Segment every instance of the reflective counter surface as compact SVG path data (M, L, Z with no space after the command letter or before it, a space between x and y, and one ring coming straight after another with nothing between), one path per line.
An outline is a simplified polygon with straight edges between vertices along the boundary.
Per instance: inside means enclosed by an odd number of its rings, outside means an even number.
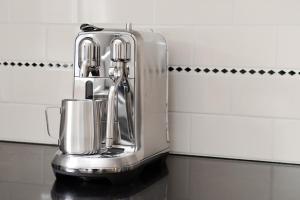
M224 200L262 200L266 199L271 200L287 200L300 199L300 166L296 165L290 165L243 161L170 155L167 159L166 165L155 166L145 170L135 181L130 184L122 185L112 185L103 181L99 182L84 182L65 180L56 181L51 168L50 163L56 148L51 146L0 142L0 200L47 200L51 199L68 200L107 199L133 199L158 200L162 199L181 200L213 200L217 199Z

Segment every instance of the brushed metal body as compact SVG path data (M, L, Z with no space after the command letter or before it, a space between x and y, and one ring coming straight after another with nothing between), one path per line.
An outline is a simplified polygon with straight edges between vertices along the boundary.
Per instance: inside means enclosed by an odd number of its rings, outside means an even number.
M75 155L64 153L59 150L56 155L52 163L53 168L55 172L65 174L77 176L96 176L105 174L122 172L134 169L151 160L164 155L169 151L168 118L168 97L167 46L165 40L161 35L151 32L139 32L129 29L125 30L107 30L87 32L81 32L77 37L75 43L74 84L73 91L74 99L87 99L87 84L93 85L92 90L92 101L99 100L115 102L114 114L110 121L113 125L113 141L111 146L107 146L107 128L105 128L108 122L108 106L103 106L100 111L102 115L100 140L102 151L91 155ZM91 39L96 46L97 52L101 52L101 58L100 65L89 68L83 76L79 50L81 41L87 38ZM118 83L112 79L112 74L116 72L115 55L123 58L124 70L122 80ZM113 56L109 45L116 38L120 39L130 46L130 48L126 47L127 53L123 54L116 51ZM111 89L115 90L114 101L108 98Z

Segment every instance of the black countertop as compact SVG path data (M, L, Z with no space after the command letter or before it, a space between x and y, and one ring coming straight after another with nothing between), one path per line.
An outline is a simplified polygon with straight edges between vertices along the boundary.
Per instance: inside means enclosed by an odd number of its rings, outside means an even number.
M216 199L229 200L285 200L300 199L300 166L268 163L230 160L183 156L169 155L167 159L167 167L162 166L148 170L132 183L121 186L117 186L102 182L75 182L67 180L56 181L51 168L50 163L56 148L51 146L10 143L0 142L0 200L39 200L60 199L71 200L76 199L80 200L93 199L135 199L158 200L162 199L181 200L212 200Z

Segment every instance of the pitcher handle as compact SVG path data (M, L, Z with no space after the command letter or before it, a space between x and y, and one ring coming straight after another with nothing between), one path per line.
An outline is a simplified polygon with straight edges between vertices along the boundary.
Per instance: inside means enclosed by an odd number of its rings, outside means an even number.
M58 139L56 138L55 137L51 135L49 123L48 110L51 109L55 109L53 108L58 109L59 108L60 110L60 107L56 106L52 106L54 107L46 107L45 112L46 126L48 136L52 137L50 138Z

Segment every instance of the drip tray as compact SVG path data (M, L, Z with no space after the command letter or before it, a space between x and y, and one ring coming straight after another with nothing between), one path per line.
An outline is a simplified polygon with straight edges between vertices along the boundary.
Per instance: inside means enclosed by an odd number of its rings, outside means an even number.
M124 149L122 148L109 148L108 150L102 153L101 152L101 157L111 157L115 156L124 152Z

